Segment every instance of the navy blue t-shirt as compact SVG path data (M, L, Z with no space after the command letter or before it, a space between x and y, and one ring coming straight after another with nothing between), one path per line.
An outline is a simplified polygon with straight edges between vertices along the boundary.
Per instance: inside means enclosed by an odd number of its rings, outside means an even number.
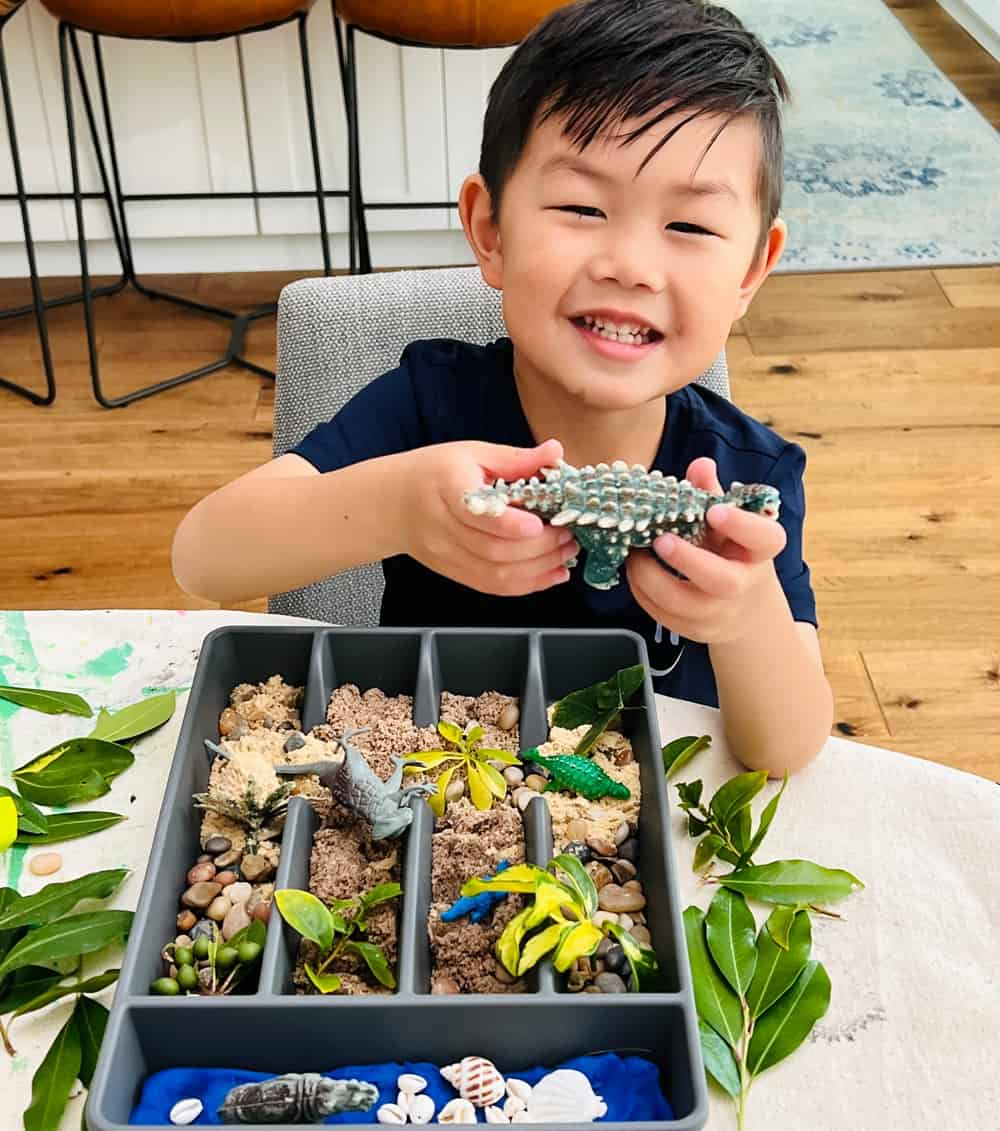
M536 445L515 388L512 341L505 338L485 347L452 340L417 341L405 349L399 367L368 384L329 422L320 424L292 450L325 473L366 460L444 442L476 440L528 448ZM382 625L626 628L645 637L656 691L714 707L719 703L707 645L682 639L675 643L633 599L623 570L621 584L605 592L584 584L582 567L571 571L571 580L539 593L514 598L483 594L433 572L404 554L382 561L386 586L379 619ZM802 557L804 451L740 411L730 402L695 383L668 395L666 423L654 467L681 478L694 458L705 456L715 459L721 484L765 482L781 490L780 521L787 533L787 544L775 564L794 619L817 624L809 570Z

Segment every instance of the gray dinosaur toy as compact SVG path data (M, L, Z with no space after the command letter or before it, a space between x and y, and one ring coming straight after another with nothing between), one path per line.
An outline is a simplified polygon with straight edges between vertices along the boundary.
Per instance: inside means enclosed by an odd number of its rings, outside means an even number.
M560 460L556 468L541 468L542 482L537 476L508 483L503 480L463 494L463 502L472 514L499 516L510 503L535 512L548 524L569 527L581 548L587 552L583 581L596 589L608 590L619 582L619 570L631 548L649 548L658 536L669 532L697 545L705 536L707 511L714 505L731 505L775 520L778 516L781 496L776 488L760 484L747 485L734 481L723 495L710 494L686 481L622 461L578 468Z
M371 769L360 750L349 743L350 738L370 728L347 729L336 743L345 751L343 760L276 766L274 771L281 776L317 775L322 785L329 789L334 799L364 818L371 824L373 839L386 839L400 836L413 821L412 798L433 795L437 789L434 784L418 784L402 787L403 770L409 760L393 757L395 768L389 779L383 782Z
M378 1099L378 1089L372 1084L356 1080L334 1080L316 1073L292 1073L238 1086L229 1091L217 1113L223 1124L276 1123L315 1123L341 1111L368 1111Z

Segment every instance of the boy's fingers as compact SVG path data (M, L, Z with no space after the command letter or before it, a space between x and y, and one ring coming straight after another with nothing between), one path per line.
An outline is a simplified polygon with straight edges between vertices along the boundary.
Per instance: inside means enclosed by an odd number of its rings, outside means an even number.
M705 520L712 530L745 550L744 561L759 562L775 558L784 548L787 540L787 534L779 522L727 505L710 507Z
M534 475L543 467L554 467L563 456L563 446L558 440L550 439L530 449L484 443L477 445L480 450L475 456L488 479L493 480L503 478L509 481Z
M453 512L463 526L471 530L497 538L507 540L518 540L539 538L548 529L537 515L514 506L507 506L499 516L483 515L473 515L463 503L460 502Z
M688 582L703 593L713 597L726 598L737 595L741 586L740 571L744 566L703 548L695 546L673 535L664 535L654 541L653 550L657 556L684 575ZM652 584L653 578L649 570L643 569L643 573L646 589ZM661 569L662 580L684 585Z
M724 493L718 478L716 461L708 457L699 457L690 464L686 473L686 479L696 487L714 494L720 495Z

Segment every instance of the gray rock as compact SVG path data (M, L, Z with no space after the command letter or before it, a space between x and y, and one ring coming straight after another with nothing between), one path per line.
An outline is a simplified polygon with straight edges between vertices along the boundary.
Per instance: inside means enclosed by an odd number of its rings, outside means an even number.
M620 945L616 944L610 947L607 953L603 956L607 970L616 973L620 973L629 965L623 949Z
M611 870L618 882L623 884L637 876L637 870L635 864L628 860L620 859L611 866Z
M629 861L636 864L638 860L638 840L634 837L630 837L623 842L618 848L618 857Z
M627 986L625 980L617 974L606 970L604 973L598 975L595 980L595 984L602 993L623 993L627 992Z
M181 898L182 905L197 910L203 910L207 908L221 891L223 886L215 882L206 881L193 884L184 893Z
M232 847L232 842L227 838L221 835L211 837L204 845L205 852L211 856L215 856L229 851Z
M247 855L242 858L241 868L244 878L251 883L261 882L269 876L273 869L270 861L263 857L255 855Z
M214 925L210 920L202 918L198 921L188 933L194 942L200 937L205 937L211 940L214 938Z
M522 768L515 766L509 766L503 769L503 775L509 786L515 787L521 784L524 780L524 774Z
M293 731L288 737L285 742L283 748L287 754L304 747L306 743L305 738L299 731Z
M579 842L572 841L565 845L562 852L576 857L581 863L586 865L591 859L591 850L586 844Z
M239 863L242 856L242 852L234 849L230 849L215 858L214 863L221 870L230 868Z

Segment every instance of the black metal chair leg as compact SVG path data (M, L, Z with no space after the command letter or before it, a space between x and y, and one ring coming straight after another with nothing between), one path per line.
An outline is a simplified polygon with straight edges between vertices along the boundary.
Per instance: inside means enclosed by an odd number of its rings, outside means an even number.
M22 308L22 313L33 309L46 379L46 394L41 394L5 378L0 378L0 386L26 398L36 404L48 405L54 402L56 391L45 313L45 305L41 292L19 151L2 34L0 32L0 75L5 115L28 261L33 302L30 307Z
M368 234L361 182L360 147L357 83L357 60L355 46L355 27L349 24L346 33L346 59L341 52L344 77L348 132L349 176L349 207L351 215L351 225L355 232L357 243L357 259L355 262L354 247L352 238L351 263L352 274L356 262L361 273L370 273L372 269ZM338 32L338 50L340 41Z
M329 276L332 270L329 247L329 243L315 112L311 75L306 23L306 13L301 13L298 17L298 29L301 63L316 194L316 199L324 265L324 275Z

